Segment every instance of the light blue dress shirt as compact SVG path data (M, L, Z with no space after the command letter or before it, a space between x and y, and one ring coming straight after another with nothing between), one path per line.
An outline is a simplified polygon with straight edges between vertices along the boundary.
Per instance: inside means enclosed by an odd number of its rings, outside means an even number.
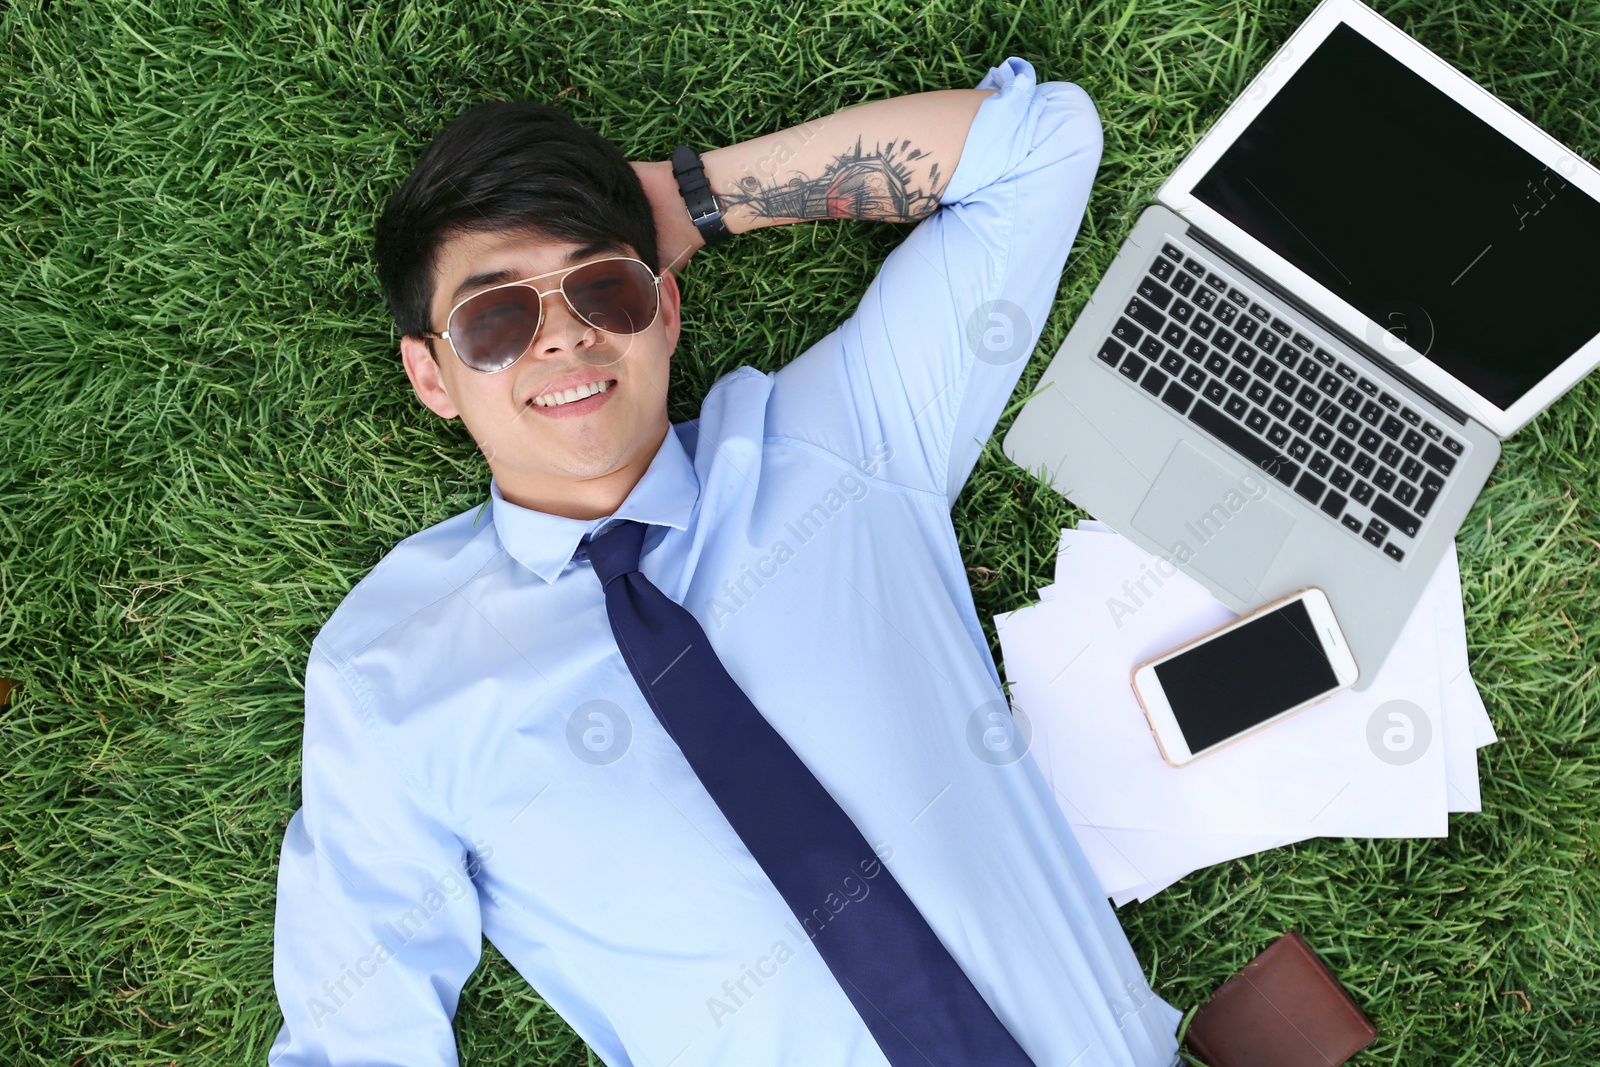
M949 510L1014 387L1049 309L1100 158L1102 129L1090 98L1072 83L1038 83L1028 63L1010 58L978 86L1001 90L981 104L939 210L906 236L844 324L773 375L742 366L713 385L696 420L674 426L615 517L650 523L641 571L697 617L733 678L849 814L1007 1028L1040 1067L1169 1067L1180 1013L1155 995L1031 756L1007 748L1003 692L973 605ZM405 539L348 595L314 641L306 672L303 801L283 840L276 915L275 982L285 1021L268 1056L274 1067L456 1064L451 1018L486 936L610 1067L883 1067L887 1063L839 984L654 717L617 650L592 566L571 560L579 538L607 523L544 515L507 502L491 479L489 502ZM871 882L854 882L822 904L833 914L864 899Z

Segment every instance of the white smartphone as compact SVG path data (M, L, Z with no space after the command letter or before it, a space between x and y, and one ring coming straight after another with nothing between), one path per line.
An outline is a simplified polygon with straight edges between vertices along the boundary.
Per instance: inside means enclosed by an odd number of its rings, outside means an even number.
M1134 668L1131 681L1164 760L1175 767L1183 765L1349 688L1358 680L1359 670L1324 591L1309 587L1263 607L1223 627Z

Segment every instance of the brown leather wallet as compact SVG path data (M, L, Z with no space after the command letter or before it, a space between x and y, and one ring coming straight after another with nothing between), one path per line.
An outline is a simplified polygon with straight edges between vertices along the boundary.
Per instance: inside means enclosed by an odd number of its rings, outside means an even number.
M1376 1039L1375 1027L1303 938L1293 930L1279 938L1218 989L1193 1017L1184 1040L1188 1050L1210 1067L1338 1067Z

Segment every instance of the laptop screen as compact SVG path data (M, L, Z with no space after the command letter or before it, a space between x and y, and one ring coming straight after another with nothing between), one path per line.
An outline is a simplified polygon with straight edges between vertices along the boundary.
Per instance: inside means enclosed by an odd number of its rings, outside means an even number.
M1350 27L1338 25L1194 188L1193 195L1499 408L1507 408L1600 331L1600 204Z

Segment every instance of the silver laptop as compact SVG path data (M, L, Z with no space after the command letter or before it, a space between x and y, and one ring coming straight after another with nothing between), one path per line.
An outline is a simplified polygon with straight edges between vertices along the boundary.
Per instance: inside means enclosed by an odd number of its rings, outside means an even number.
M1242 613L1308 585L1326 590L1361 668L1357 690L1369 686L1511 435L1600 364L1600 173L1358 0L1324 0L1182 163L1140 218L1004 441L1004 452L1096 517L1205 584L1228 607Z

